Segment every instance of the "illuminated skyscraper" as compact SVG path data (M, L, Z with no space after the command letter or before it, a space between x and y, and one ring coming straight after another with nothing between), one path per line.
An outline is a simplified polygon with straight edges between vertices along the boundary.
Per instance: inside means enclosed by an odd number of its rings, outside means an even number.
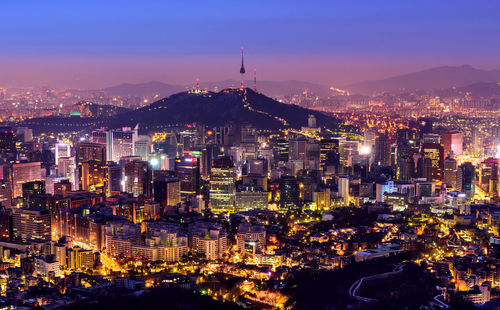
M453 158L449 157L445 159L444 164L444 182L449 188L453 188L456 189L457 187L457 161Z
M285 175L280 178L279 184L280 200L280 208L283 210L300 210L300 205L299 196L300 192L299 185L295 177L291 176L285 176Z
M200 186L200 168L199 159L195 157L189 156L183 156L185 157L176 158L175 163L175 175L179 178L180 182L180 187L181 199L184 200L190 195L195 195L199 194Z
M55 164L58 165L60 157L69 157L71 156L71 152L70 145L66 143L56 143L54 153L55 151Z
M152 197L152 171L150 166L148 162L142 161L132 161L126 163L124 167L124 172L126 188L126 192L134 195L134 197L141 195L148 197Z
M17 152L16 147L16 135L11 127L0 127L0 164L9 163L13 163L16 159Z
M180 183L178 178L168 177L160 177L154 181L154 200L162 206L160 207L173 206L177 205L181 202L180 187Z
M122 129L114 130L110 132L111 137L108 141L108 146L107 148L110 153L108 157L111 161L118 162L120 161L120 158L134 155L134 145L137 138L137 129L132 130L131 128L127 127L123 127Z
M13 198L22 196L22 184L27 182L34 181L40 181L42 172L41 167L41 162L29 162L31 163L26 163L12 164L11 177L13 188Z
M84 162L92 160L97 161L106 162L106 145L98 143L80 143L77 148L77 161L78 165Z
M466 199L470 200L474 197L475 191L475 167L470 162L466 162L458 167L457 174L457 189L466 194Z
M447 131L441 135L441 144L443 145L444 151L444 156L448 156L450 152L454 152L452 153L457 156L462 155L463 151L463 134L458 131Z
M216 213L223 212L232 212L235 208L235 197L236 193L234 164L231 158L227 156L222 156L214 160L212 165L210 177L210 198L211 210Z
M80 190L89 191L99 193L106 193L107 189L108 175L108 170L107 163L99 161L92 160L82 163L81 167L79 165L80 173L79 172L80 177L79 184Z
M375 163L376 163L381 166L391 166L391 143L388 136L385 134L378 136L375 142Z
M430 158L432 161L432 178L435 180L442 180L443 175L444 161L444 149L442 145L438 143L424 143L422 146L422 154L426 157Z

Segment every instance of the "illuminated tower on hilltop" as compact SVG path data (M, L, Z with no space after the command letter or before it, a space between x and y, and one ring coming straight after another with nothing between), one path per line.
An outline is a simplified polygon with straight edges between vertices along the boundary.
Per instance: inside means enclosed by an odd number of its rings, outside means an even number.
M240 70L241 78L241 89L244 89L244 78L245 72L244 63L244 59L243 46L241 49L241 66Z

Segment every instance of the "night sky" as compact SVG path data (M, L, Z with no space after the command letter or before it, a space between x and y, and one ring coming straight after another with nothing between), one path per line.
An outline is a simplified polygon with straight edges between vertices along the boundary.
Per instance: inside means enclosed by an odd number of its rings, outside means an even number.
M3 1L0 10L0 86L36 86L103 87L123 82L143 82L153 80L182 84L189 83L198 77L202 80L238 79L240 46L245 45L247 69L257 68L260 79L271 80L297 79L339 85L366 79L377 78L443 65L469 64L484 69L500 68L500 1L485 0L465 1L366 1L356 0L336 1L332 0L284 1L273 0L235 1L116 1L112 0L62 1L19 0L15 1Z

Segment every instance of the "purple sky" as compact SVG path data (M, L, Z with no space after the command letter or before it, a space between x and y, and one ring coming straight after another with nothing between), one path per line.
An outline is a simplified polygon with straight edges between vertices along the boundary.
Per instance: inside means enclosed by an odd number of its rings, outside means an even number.
M71 1L54 0L48 1L24 0L3 2L0 12L1 39L0 50L0 86L38 86L42 85L85 88L100 88L124 82L144 82L154 80L178 84L191 84L197 76L203 81L238 79L240 46L245 45L247 72L256 67L260 80L278 80L297 79L333 85L341 85L367 79L383 78L391 75L424 69L440 65L455 65L468 64L485 69L500 68L500 18L500 2L487 0L411 1L380 1L358 0L332 1L320 0L300 1L296 0L280 1L259 0L249 1L152 1L81 0Z

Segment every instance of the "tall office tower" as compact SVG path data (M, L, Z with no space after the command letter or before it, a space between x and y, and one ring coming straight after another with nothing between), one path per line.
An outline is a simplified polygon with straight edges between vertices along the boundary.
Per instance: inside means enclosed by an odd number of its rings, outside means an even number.
M0 127L0 164L13 163L15 162L17 154L16 145L16 136L13 129L10 127Z
M79 186L80 190L89 191L99 193L106 193L107 189L108 177L108 170L107 163L99 161L92 160L82 163L79 167Z
M306 151L307 139L303 137L298 137L300 138L293 138L289 140L289 160L301 160L305 163L306 157Z
M475 191L475 167L470 162L466 162L458 167L457 172L457 189L464 193L465 193L467 199L470 200L474 197Z
M447 131L441 135L441 144L443 145L444 151L445 156L448 156L451 152L455 155L462 155L463 151L463 134L458 131L454 130L450 130L448 131Z
M58 165L59 163L59 159L63 157L66 158L71 156L71 149L69 144L65 143L56 143L54 153L55 151L55 164Z
M234 165L231 157L223 156L218 158L214 159L212 166L210 178L210 203L212 212L216 213L227 212L233 212L235 209L235 197L236 193L235 182L235 174Z
M175 159L175 166L174 170L176 177L178 177L180 181L180 188L181 198L184 202L190 195L195 195L199 194L200 186L200 166L199 159L195 157L191 156L183 156Z
M352 165L352 159L359 154L359 145L358 141L349 141L344 139L339 141L339 154L340 162L343 166L347 167L351 167Z
M308 119L308 127L311 128L317 128L317 121L315 116L311 114L309 114Z
M204 178L208 178L209 177L213 159L223 154L221 147L221 146L213 144L209 144L205 146L205 147L202 151L201 159L200 164L200 169L202 174Z
M338 165L339 151L339 141L336 139L321 139L320 144L320 166L323 170L325 166L333 166Z
M483 152L482 147L482 143L481 134L478 128L477 127L473 127L472 129L472 133L471 150L472 155L481 155Z
M251 125L247 123L241 126L241 143L256 143L257 141L257 133L255 128Z
M276 141L276 154L275 159L276 157L277 161L286 163L289 159L289 145L288 140L284 139L279 139L277 140Z
M373 149L375 145L376 135L375 131L370 129L368 129L364 131L363 136L364 140L363 142L363 146L368 147L371 149Z
M160 204L164 208L168 206L174 206L178 205L181 201L180 188L180 183L178 178L172 177L161 177L154 180L153 184L154 188L154 201Z
M428 157L422 157L418 159L417 166L417 175L418 177L427 179L427 181L431 181L433 178L433 166L432 159Z
M378 136L376 140L375 141L375 163L381 166L391 166L391 142L389 138L386 134L381 134L383 135Z
M306 160L304 164L306 169L317 170L321 169L320 168L320 145L315 142L311 142L306 144Z
M430 158L432 161L432 178L435 180L442 180L443 175L444 161L444 150L442 145L437 143L424 143L421 148L423 156Z
M106 145L97 143L81 143L78 144L76 156L77 156L77 164L80 165L84 162L91 161L95 161L106 162Z
M22 208L20 209L16 209L13 215L13 237L25 241L51 241L51 219L49 210L41 210Z
M344 206L348 206L349 204L349 177L347 176L339 176L338 181L338 193L340 197L342 197L343 204Z
M142 161L132 161L126 163L124 167L124 172L126 188L126 192L132 194L136 197L143 195L147 197L152 197L152 171L150 166L148 162Z
M482 188L486 192L492 195L497 194L498 178L498 166L499 162L498 159L492 158L488 158L481 163L478 168L479 172L479 178L476 184Z
M68 179L71 184L72 184L73 188L77 188L76 177L76 170L75 157L60 157L58 163L56 176L61 177Z
M451 157L447 157L444 162L444 183L448 186L446 187L456 189L457 187L457 161L453 158Z
M113 192L121 192L122 190L122 186L121 181L122 183L123 173L122 174L123 167L119 164L117 164L113 162L109 162L108 165L108 184L107 195L109 195Z
M12 207L12 191L11 184L9 180L0 180L0 206L7 208L7 209Z
M139 156L141 157L143 161L148 161L151 153L151 147L152 143L151 141L151 137L147 136L138 136L138 140L134 142L134 156Z
M27 182L34 181L40 181L42 178L42 171L40 162L32 162L26 163L13 164L11 170L10 180L13 187L13 198L20 197L22 194L22 184Z
M398 158L398 180L405 181L409 181L414 175L415 166L413 157L405 156Z
M292 210L299 210L300 208L299 194L300 194L299 184L295 177L283 175L279 180L280 202L280 206L281 210L291 211Z
M134 144L137 139L137 129L132 129L128 127L123 127L122 129L114 130L110 132L111 137L108 141L107 149L111 154L107 156L110 161L119 162L122 157L133 156L134 152Z

